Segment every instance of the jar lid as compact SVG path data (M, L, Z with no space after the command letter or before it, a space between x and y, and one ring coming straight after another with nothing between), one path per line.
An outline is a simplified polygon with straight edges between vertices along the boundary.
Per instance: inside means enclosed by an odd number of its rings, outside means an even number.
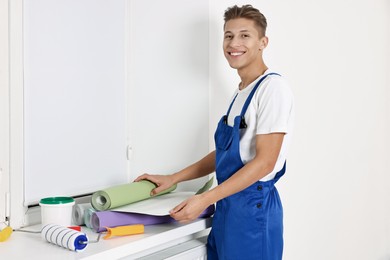
M40 203L43 204L63 204L70 203L74 202L74 199L70 197L47 197L49 198L44 198L40 200Z

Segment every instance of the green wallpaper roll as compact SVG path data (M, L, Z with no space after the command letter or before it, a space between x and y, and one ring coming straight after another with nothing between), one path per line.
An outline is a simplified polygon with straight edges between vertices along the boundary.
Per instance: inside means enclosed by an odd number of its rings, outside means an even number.
M110 209L125 205L139 201L147 199L151 197L151 190L157 187L154 183L146 180L115 186L102 190L93 193L91 203L93 207L97 210L101 211ZM173 191L177 185L173 185L172 187L157 194L156 196L164 194Z

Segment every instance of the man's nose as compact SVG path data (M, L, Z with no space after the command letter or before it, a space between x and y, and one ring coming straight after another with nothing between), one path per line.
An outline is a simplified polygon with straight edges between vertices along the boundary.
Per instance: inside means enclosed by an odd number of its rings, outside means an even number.
M238 47L242 45L242 43L240 39L236 37L235 37L230 41L229 45L232 47Z

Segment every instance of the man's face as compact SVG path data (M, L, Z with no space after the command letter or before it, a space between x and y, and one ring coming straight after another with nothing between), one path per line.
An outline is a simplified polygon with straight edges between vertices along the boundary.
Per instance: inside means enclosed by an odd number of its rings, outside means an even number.
M258 66L262 59L262 49L264 49L267 44L267 37L260 37L259 33L255 25L255 22L251 20L243 18L236 19L230 20L225 24L223 46L224 54L231 67L238 70L253 66Z

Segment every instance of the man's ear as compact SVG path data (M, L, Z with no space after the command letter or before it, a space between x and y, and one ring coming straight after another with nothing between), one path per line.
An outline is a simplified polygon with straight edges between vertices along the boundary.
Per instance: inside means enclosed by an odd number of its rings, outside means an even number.
M259 49L262 50L266 48L268 44L268 38L267 36L263 36L260 40L260 45Z

